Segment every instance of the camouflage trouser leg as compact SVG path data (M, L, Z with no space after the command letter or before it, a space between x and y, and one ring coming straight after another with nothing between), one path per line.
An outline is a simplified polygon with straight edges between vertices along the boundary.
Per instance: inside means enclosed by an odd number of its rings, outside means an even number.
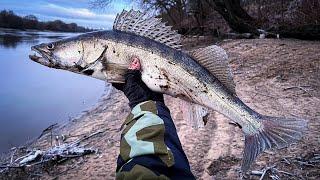
M195 179L191 172L187 158L183 151L174 125L168 109L163 103L159 102L147 101L140 104L133 108L133 110L124 123L125 127L121 135L120 152L117 164L117 179Z

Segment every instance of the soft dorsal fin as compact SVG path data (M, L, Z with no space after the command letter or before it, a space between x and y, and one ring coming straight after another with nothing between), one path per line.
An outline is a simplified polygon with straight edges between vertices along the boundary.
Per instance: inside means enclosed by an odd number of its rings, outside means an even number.
M126 32L130 32L135 34L149 38L159 42L176 49L180 50L181 46L180 40L181 36L177 31L171 29L171 26L168 26L163 23L160 18L153 17L149 17L145 14L139 11L130 10L130 11L123 10L120 14L117 15L113 25L113 29Z
M200 48L189 53L196 61L210 71L210 73L214 75L220 82L234 94L236 94L235 91L235 84L233 80L233 76L229 66L229 59L227 54L225 50L218 46L214 45L203 48Z

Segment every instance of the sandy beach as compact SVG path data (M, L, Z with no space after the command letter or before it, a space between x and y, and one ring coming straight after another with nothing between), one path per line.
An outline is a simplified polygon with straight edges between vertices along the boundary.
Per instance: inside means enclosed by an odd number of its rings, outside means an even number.
M279 170L278 175L284 179L316 179L320 177L320 162L311 165L300 163L305 162L320 152L320 42L285 39L253 39L251 40L226 40L220 44L228 53L231 59L231 65L235 80L237 94L244 102L259 113L272 116L301 117L309 120L309 130L302 140L285 149L268 151L260 155L250 170L260 170L266 167L274 166ZM117 155L119 151L120 127L130 110L124 95L113 88L112 91L103 96L95 107L85 112L81 117L74 119L63 125L56 126L26 148L20 149L13 157L17 157L25 154L26 149L45 149L59 142L52 140L52 136L65 136L64 142L71 142L81 137L89 135L97 131L103 132L84 141L83 145L97 149L97 153L84 156L65 161L32 166L24 169L14 168L1 173L0 179L114 179ZM192 171L198 179L235 179L239 177L238 171L241 163L244 138L240 128L230 124L228 119L217 112L210 112L206 126L196 130L182 117L182 100L166 96L165 101L171 111L181 141L190 163ZM259 179L259 176L251 175L249 179ZM11 155L1 161L8 161Z

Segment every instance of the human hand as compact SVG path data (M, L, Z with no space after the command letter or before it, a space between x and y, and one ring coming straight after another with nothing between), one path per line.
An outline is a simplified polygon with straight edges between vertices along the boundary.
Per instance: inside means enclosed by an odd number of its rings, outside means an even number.
M148 88L142 80L141 77L141 71L140 73L141 68L140 59L137 57L133 57L127 71L125 75L125 83L120 85L121 84L113 84L113 86L117 88L119 90L123 91L129 101L129 106L132 108L138 104L145 101L151 100L164 102L162 94L154 92Z
M140 59L138 57L134 56L133 58L132 56L131 63L132 64L130 64L128 69L131 70L140 70L141 68Z

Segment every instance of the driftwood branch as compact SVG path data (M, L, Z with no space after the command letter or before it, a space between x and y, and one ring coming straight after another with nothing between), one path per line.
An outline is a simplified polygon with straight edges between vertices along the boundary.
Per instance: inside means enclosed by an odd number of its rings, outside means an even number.
M274 165L272 166L263 168L263 169L259 171L255 170L257 171L253 171L252 170L251 175L260 176L259 180L263 180L264 179L268 176L268 179L272 178L270 179L274 180L278 180L281 178L277 175L280 173L286 173L291 175L292 174L284 171L280 171L274 167L276 167L276 165Z
M23 156L19 157L14 160L14 154L16 153L16 149L13 150L9 163L4 165L0 165L0 173L1 173L8 169L13 168L21 168L33 166L45 163L51 161L61 162L62 160L64 161L68 159L79 157L89 154L98 152L96 151L98 150L91 148L87 148L83 147L86 145L80 145L80 143L92 137L102 133L106 131L104 130L100 130L98 131L93 133L89 135L83 137L73 142L69 143L63 143L50 148L46 150L39 150L41 149L34 150Z

